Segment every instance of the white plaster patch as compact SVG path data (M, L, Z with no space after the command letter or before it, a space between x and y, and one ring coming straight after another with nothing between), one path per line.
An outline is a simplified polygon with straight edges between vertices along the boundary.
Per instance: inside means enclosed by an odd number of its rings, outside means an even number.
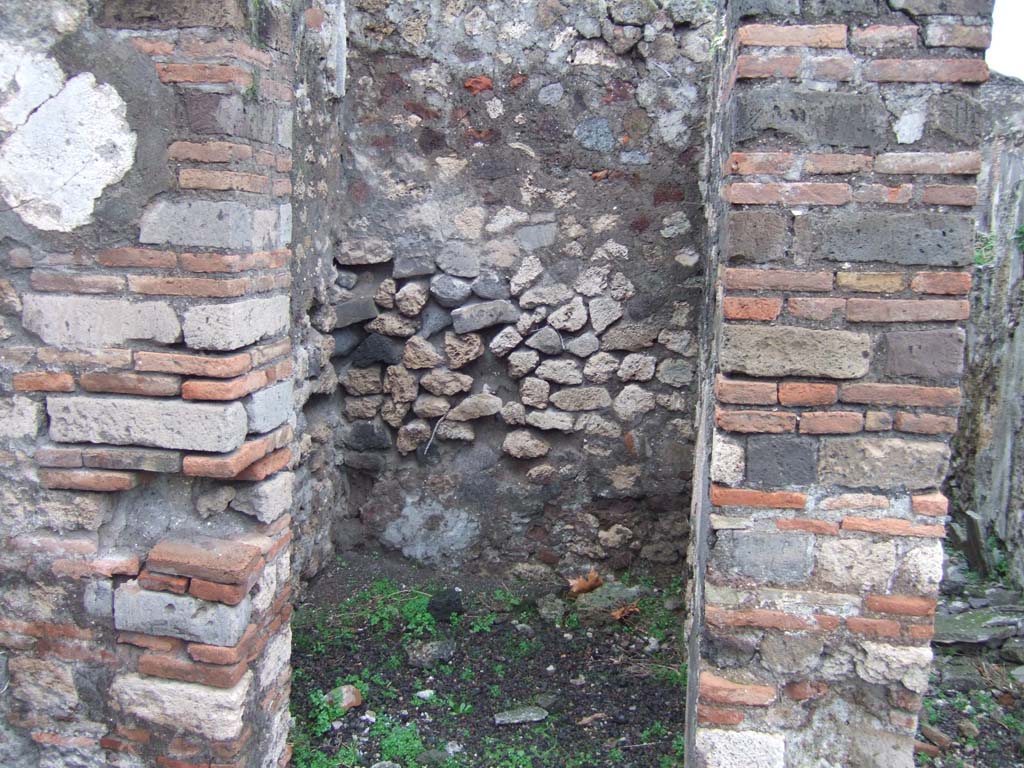
M699 763L707 768L783 768L785 753L785 739L782 735L747 731L729 731L721 729L698 729L696 737L696 748Z
M30 51L20 46L6 44L0 40L0 131L9 132L21 126L35 109L59 92L65 81L64 74L57 62L50 58Z
M125 103L115 89L107 84L98 85L92 73L83 73L70 80L58 94L41 105L0 147L0 190L6 203L14 209L23 221L40 229L68 232L89 222L97 199L106 187L121 180L134 163L136 136L127 123Z
M898 144L914 144L922 138L927 117L927 105L919 105L903 113L894 125L894 131Z

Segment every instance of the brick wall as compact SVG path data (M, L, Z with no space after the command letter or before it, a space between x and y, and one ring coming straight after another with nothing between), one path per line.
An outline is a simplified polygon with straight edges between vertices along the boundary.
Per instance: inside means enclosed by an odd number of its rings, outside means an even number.
M697 764L712 766L790 766L819 764L910 766L918 710L927 682L947 501L941 492L958 411L973 248L973 217L981 158L964 116L975 86L988 78L981 52L988 43L990 2L922 0L886 3L761 3L740 3L731 78L722 91L731 122L721 155L724 232L718 274L712 453L707 523L709 539L695 711Z

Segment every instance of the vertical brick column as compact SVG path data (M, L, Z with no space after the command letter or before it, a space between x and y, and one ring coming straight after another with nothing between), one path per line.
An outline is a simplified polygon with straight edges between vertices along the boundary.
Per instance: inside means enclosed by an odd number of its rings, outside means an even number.
M168 2L154 15L151 4L108 2L82 24L88 35L67 46L107 45L115 61L127 62L134 79L118 83L149 179L127 177L122 194L151 185L129 228L97 223L77 241L41 235L38 243L6 254L22 330L40 345L23 347L21 370L2 380L21 424L13 460L34 482L32 493L56 513L27 515L4 528L4 581L16 590L0 623L14 703L7 715L8 726L28 735L48 764L156 765L166 768L273 768L287 763L290 632L290 522L294 428L289 299L292 87L291 20L261 5L258 19L250 19L244 3L222 0L204 4ZM137 103L145 98L168 107L159 114L139 114ZM24 600L13 572L20 568L28 580Z
M697 703L696 764L709 767L810 765L911 766L918 710L928 683L932 622L941 570L946 500L941 491L958 410L973 238L974 178L981 168L975 141L953 118L970 104L971 86L988 78L981 51L987 43L990 2L923 0L803 3L741 3L753 11L792 6L791 15L740 19L735 32L734 75L727 107L733 121L723 158L724 236L718 291L709 531Z

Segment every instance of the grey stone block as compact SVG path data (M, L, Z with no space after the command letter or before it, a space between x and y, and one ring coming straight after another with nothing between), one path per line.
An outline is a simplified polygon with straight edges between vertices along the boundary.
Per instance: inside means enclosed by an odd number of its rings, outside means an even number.
M905 10L913 14L922 15L955 15L978 16L990 16L993 10L994 0L889 0L890 6L895 10Z
M345 356L352 352L366 336L364 332L359 329L351 328L336 330L333 335L335 346L333 356Z
M726 235L726 257L731 265L780 261L785 258L790 214L782 211L734 210L729 213Z
M860 14L861 15L878 15L881 0L803 0L803 14L810 19L816 19Z
M336 317L335 328L343 328L363 321L375 319L378 315L377 305L371 296L352 298L335 306L335 313Z
M392 443L390 433L383 423L378 420L359 420L350 425L348 429L344 431L341 437L343 444L350 449L357 451L385 450L391 447Z
M835 261L876 262L905 265L962 266L970 264L973 258L974 225L972 217L959 214L933 213L897 213L862 211L844 211L824 213L812 213L796 218L794 252L807 256Z
M426 339L428 339L440 331L452 325L451 316L449 312L436 304L429 301L420 314L420 329L416 335Z
M425 252L416 252L400 251L394 256L392 277L399 278L432 275L437 271L433 255Z
M915 441L892 438L855 437L824 439L819 450L819 477L821 483L854 488L906 488L912 490L939 487L946 476L950 454L949 447L944 443L928 441Z
M276 520L291 509L293 499L294 477L293 472L279 472L267 480L247 486L241 485L236 487L237 492L230 502L230 507L238 511L256 518L262 523L268 524Z
M558 227L556 223L543 223L520 228L515 235L521 247L528 252L553 245L557 240Z
M887 112L878 95L865 94L799 91L789 86L771 86L737 92L736 100L735 141L746 141L770 130L794 138L811 145L830 145L850 148L883 146L888 140Z
M248 419L248 427L250 432L263 433L268 432L286 422L293 413L293 405L292 401L293 389L291 380L278 383L254 393L245 399L243 403Z
M814 565L813 536L802 534L727 530L717 533L717 541L711 553L711 567L723 574L756 579L759 583L790 584L804 582L809 576Z
M508 299L510 296L510 290L508 281L498 274L493 272L484 272L472 282L471 288L474 294L484 299Z
M251 617L251 601L248 596L236 606L201 600L188 596L145 590L134 579L118 587L114 596L114 613L115 627L119 630L174 637L189 641L221 646L235 646L241 638Z
M886 372L893 376L908 376L932 379L943 379L959 377L963 374L965 334L962 329L894 332L885 335L886 349Z
M167 450L131 448L115 449L108 446L101 449L83 450L83 463L84 467L117 470L138 470L162 473L180 473L182 465L182 458L180 452Z
M278 213L276 209L254 209L241 202L196 200L192 199L176 200L160 199L148 206L141 219L139 241L144 244L166 244L234 249L261 250L274 248L277 244Z
M441 274L432 278L430 282L430 292L433 297L441 306L449 308L457 307L471 296L471 284L465 280L446 274Z
M145 398L78 396L47 397L47 411L50 419L49 437L56 442L87 443L140 446L228 453L240 446L247 432L247 420L244 408L240 403L219 404Z
M87 581L83 594L83 606L87 615L97 618L108 619L113 617L113 593L112 580L99 578Z
M455 332L459 334L463 334L500 324L514 323L520 318L520 312L512 302L507 300L495 300L462 307L454 310L451 315Z
M358 368L364 368L381 363L388 365L398 364L402 360L404 348L402 343L377 333L368 335L352 352L351 361L352 366Z
M720 355L720 367L724 372L741 373L753 376L777 377L786 376L817 376L835 379L858 379L868 373L871 356L871 340L869 335L845 331L813 330L790 326L771 327L748 325L728 325L723 328Z
M770 488L779 488L795 485L811 485L817 481L817 441L810 438L787 435L752 435L747 440L747 477L749 481Z
M436 262L438 267L446 273L453 276L465 278L476 278L480 273L480 261L478 256L461 244L451 243L437 257Z
M121 299L35 294L24 295L22 321L25 329L39 336L45 343L61 347L96 348L121 346L132 340L150 340L166 344L178 341L181 337L181 326L171 304L161 301L130 302Z
M960 93L945 93L933 96L929 102L928 121L932 129L959 142L970 144L978 144L990 125L991 116L988 110L980 101Z
M791 15L799 13L799 0L738 0L736 6L739 16L768 15Z
M269 298L251 298L229 303L197 305L186 310L183 325L185 342L192 349L226 351L234 350L277 335L286 330L289 323L289 300L287 296L276 296Z

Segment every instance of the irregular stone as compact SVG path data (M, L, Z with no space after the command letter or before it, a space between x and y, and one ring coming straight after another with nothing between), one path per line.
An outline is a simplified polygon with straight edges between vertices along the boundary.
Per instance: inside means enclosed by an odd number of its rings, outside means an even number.
M581 431L586 434L607 437L616 438L621 436L621 428L614 422L591 413L586 413L579 416L576 421L574 429L578 432Z
M528 413L526 420L527 424L536 428L543 430L555 430L565 432L569 432L573 431L573 418L570 414L552 409L541 411L536 411Z
M655 327L643 324L629 324L621 323L607 331L601 339L601 348L606 351L638 351L653 346L660 330Z
M393 277L397 279L421 276L433 275L436 271L435 260L431 254L422 252L416 253L401 252L395 255L392 270Z
M545 720L548 716L547 710L536 706L524 706L500 712L494 715L494 723L497 725L515 725L539 722Z
M898 213L863 211L855 215L851 212L811 213L796 217L794 247L798 252L833 261L848 262L879 262L902 265L967 266L973 261L974 224L971 216L949 213Z
M520 318L520 312L510 300L495 300L461 307L452 311L452 319L455 332L461 334L468 333L495 325L507 323L514 323Z
M424 338L418 336L414 336L406 342L402 363L405 367L411 369L427 369L434 368L441 364L442 358L434 346Z
M755 579L761 584L797 584L807 580L814 564L814 537L808 534L786 533L773 533L749 530L725 530L717 532L717 541L711 555L713 567L721 574Z
M630 51L643 37L643 30L638 27L617 25L605 18L601 24L602 37L609 46L614 54L621 56ZM625 158L622 162L628 162L630 157L636 153L622 153Z
M401 426L398 430L396 441L396 447L400 454L405 455L416 450L418 446L424 444L430 439L432 432L431 426L425 421L418 419Z
M411 408L411 404L406 401L397 401L392 397L386 397L381 405L380 414L383 421L393 428L398 429Z
M379 285L372 297L372 301L376 304L386 309L393 309L395 306L395 298L397 290L397 285L394 279L389 277L384 279Z
M945 645L960 644L996 647L1004 640L1016 636L1024 626L1024 612L1010 608L988 607L978 609L968 610L958 614L936 614L935 619L935 634L932 642Z
M351 290L358 284L358 275L354 272L343 270L338 270L335 282L341 288L345 290Z
M865 487L923 489L939 487L945 478L950 455L949 448L945 443L885 438L856 437L824 439L820 448L818 472L820 483L856 488Z
M558 231L557 223L542 223L519 228L516 233L516 239L522 249L528 251L549 247L556 242Z
M611 17L616 23L637 26L641 26L652 21L658 9L657 5L651 0L611 0L608 4L608 11Z
M248 418L248 428L250 432L263 434L272 430L288 421L293 412L293 385L290 379L265 388L254 393L242 401Z
M536 599L537 611L542 620L560 627L567 610L566 602L551 592Z
M557 391L551 397L551 402L557 407L566 411L585 411L596 410L608 407L612 404L611 398L607 390L601 387L572 387Z
M351 358L353 368L365 368L382 363L388 365L396 364L402 361L404 348L401 343L379 334L371 334L359 344L353 352Z
M860 645L865 654L864 659L855 659L855 668L859 677L869 683L880 685L888 685L892 683L900 683L911 691L922 694L928 690L928 681L932 658L931 647L909 646L898 646L872 641L861 641Z
M581 384L583 380L582 373L577 361L566 359L553 359L543 361L537 368L535 373L537 377L563 385Z
M573 283L573 287L576 292L587 297L599 296L608 286L608 279L610 271L610 267L606 265L601 265L588 268L579 275Z
M334 331L332 335L334 342L334 350L331 357L341 357L349 355L361 342L366 337L361 329L349 327L344 329Z
M654 394L649 392L634 384L629 384L614 399L613 410L619 418L629 421L654 409L656 403Z
M779 488L795 485L811 485L817 481L817 441L811 438L788 435L752 435L747 439L746 454L746 477L750 482L771 488Z
M416 400L418 392L418 385L415 376L402 365L394 365L387 368L384 375L382 388L383 392L390 395L396 403L410 403Z
M575 602L575 608L581 624L585 626L607 626L616 623L616 619L611 614L617 609L635 602L642 596L642 590L638 587L630 587L616 581L610 581L604 583L596 589L578 596Z
M55 660L34 658L27 656L15 656L6 662L6 671L10 676L10 686L12 697L31 706L35 711L60 718L69 718L78 707L80 702L73 675L73 666ZM9 686L4 674L5 689Z
M498 333L492 340L489 346L490 351L497 357L504 357L513 351L524 339L513 326L509 326Z
M582 298L577 296L569 303L552 312L547 319L548 323L557 330L569 332L579 331L587 322L588 314Z
M659 381L669 386L680 388L692 382L695 373L693 364L685 360L670 358L661 361L658 365L656 376Z
M728 223L726 227L726 242L725 249L726 259L733 265L779 262L784 259L789 236L788 229L791 216L788 212L753 210L734 210L729 213Z
M558 283L533 287L523 293L519 300L520 306L525 309L531 309L542 305L549 306L558 306L573 300L573 292L566 285Z
M471 289L474 294L484 299L506 299L510 298L510 291L508 282L497 273L490 271L484 271L471 283Z
M191 450L224 453L239 448L247 432L247 419L244 407L238 402L219 404L160 399L80 396L47 397L47 411L50 420L49 435L54 442L79 442Z
M467 397L448 412L447 418L452 421L469 421L499 414L503 404L501 398L489 393L479 393Z
M25 396L15 396L10 398L0 398L0 439L10 439L35 438L43 424L43 405Z
M183 326L185 344L192 349L226 351L237 349L279 335L288 328L290 315L288 296L276 296L271 298L252 298L227 303L194 305L185 310Z
M406 338L414 335L418 329L418 323L394 312L386 312L379 315L373 320L365 325L367 331L387 336Z
M745 474L745 452L743 444L736 440L723 434L716 430L713 439L710 473L712 481L720 484L733 486L738 485L743 481Z
M754 89L737 92L735 100L735 123L733 141L742 142L771 131L807 144L880 148L888 141L888 113L878 94L819 92L792 87L788 85L767 85Z
M181 326L171 305L161 301L130 302L114 299L29 293L23 296L22 324L25 330L35 334L47 344L60 347L96 348L119 347L133 340L150 340L166 344L173 343L181 339Z
M594 333L587 332L571 339L564 346L565 351L578 357L585 358L590 356L600 348L600 342L598 338Z
M529 219L529 214L513 208L509 206L504 206L492 217L485 227L486 232L493 234L499 234L516 225L526 223Z
M521 426L526 424L526 410L522 403L510 401L503 406L500 414L505 424L512 426Z
M616 272L611 277L609 283L609 294L611 298L617 301L624 301L635 296L635 288L632 282L621 272Z
M554 106L561 100L564 94L564 88L561 84L557 83L551 83L540 88L537 95L538 102L545 106Z
M252 672L246 672L240 681L230 690L130 673L115 676L110 688L110 697L115 707L124 714L139 720L198 735L212 741L229 741L239 736L243 728L247 702L253 677Z
M839 379L863 378L868 372L871 358L871 339L868 334L834 330L815 330L790 326L726 325L723 330L719 364L722 371L768 377L805 376Z
M346 419L350 420L365 419L371 419L375 417L379 411L384 401L382 394L362 397L346 397L344 400L343 409Z
M450 410L451 406L447 399L435 396L425 395L420 395L413 404L412 409L415 414L422 418L434 418L442 416Z
M118 630L180 638L188 641L221 646L235 646L246 630L251 613L251 602L248 595L236 606L202 600L190 596L143 590L136 581L132 580L115 589L114 606L115 626Z
M609 152L616 148L616 140L607 119L598 117L593 117L581 121L576 127L573 134L575 139L584 149L602 152Z
M342 328L378 317L378 312L375 300L369 297L359 297L334 306L335 314L334 328Z
M429 298L428 289L423 283L413 282L405 285L395 294L395 304L401 314L407 317L417 317L426 304Z
M230 486L222 486L201 495L196 498L196 510L201 517L207 518L214 514L218 514L223 512L227 509L228 505L235 496L236 492L234 488Z
M438 267L449 275L465 278L476 278L480 273L480 262L478 257L469 250L451 245L438 256L436 262Z
M549 327L545 327L528 338L526 341L527 346L545 353L554 355L562 353L562 342L561 337L557 331Z
M428 302L421 314L420 319L421 328L417 335L423 338L428 339L445 328L451 326L452 322L450 313L436 304Z
M522 314L516 324L516 329L520 334L524 336L543 322L547 315L547 307L540 307L531 312L527 312Z
M544 271L543 266L539 259L532 254L528 254L522 261L516 272L512 277L510 281L510 291L513 296L518 296L538 278Z
M471 294L471 284L464 280L445 274L440 274L431 278L429 292L442 307L451 308L457 307L467 300Z
M589 359L588 359L584 367L584 376L590 381L597 383L607 383L619 368L620 362L616 357L606 352L600 352Z
M347 447L356 451L385 450L392 446L390 434L384 425L378 421L372 421L358 421L350 425L340 435L341 442Z
M885 590L896 565L895 544L891 541L865 541L861 539L843 539L835 537L820 537L816 560L816 577L826 584L842 589L858 592L865 589L876 590Z
M963 329L898 332L885 333L886 353L886 372L897 377L907 376L937 380L959 378L963 372L965 333Z
M255 518L265 524L272 523L291 510L294 484L294 473L285 471L276 473L267 480L247 486L239 486L230 502L231 508Z
M502 448L504 452L515 458L522 459L533 459L546 456L550 449L550 445L527 430L518 430L509 433L503 441Z
M482 338L477 334L458 335L451 333L446 333L444 339L444 346L450 369L458 369L477 359L483 355L485 350Z
M463 392L467 392L471 389L473 382L472 378L463 374L456 373L441 369L431 371L422 377L419 384L433 394L439 396L452 396Z
M517 379L528 374L536 368L540 359L538 353L534 351L523 350L510 353L508 357L508 371L511 378Z
M447 420L442 420L437 428L436 435L439 439L444 440L473 441L475 438L475 433L472 426L463 422L454 422Z
M527 377L521 381L519 389L520 399L524 405L534 408L542 409L546 407L551 388L548 382L539 378Z
M645 354L632 353L624 357L617 371L618 377L624 381L650 381L654 376L657 359Z
M360 396L382 393L381 369L379 364L364 368L351 368L339 377L339 382L349 395Z

